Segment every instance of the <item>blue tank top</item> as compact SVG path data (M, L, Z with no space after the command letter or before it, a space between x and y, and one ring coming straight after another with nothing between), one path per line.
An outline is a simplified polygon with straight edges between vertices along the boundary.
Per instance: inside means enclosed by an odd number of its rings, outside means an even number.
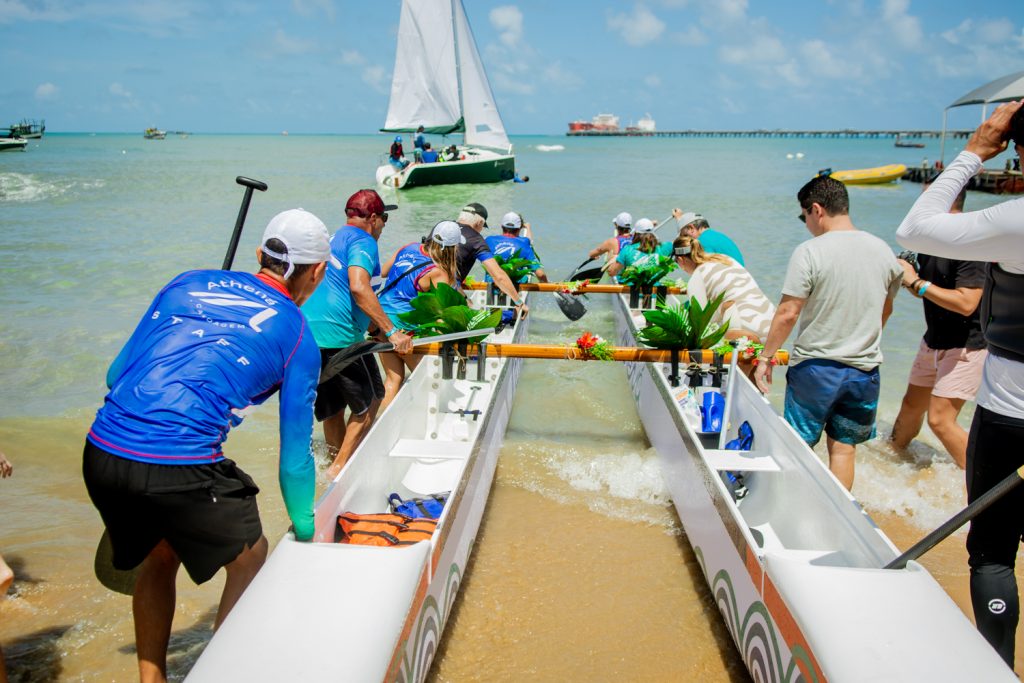
M527 237L514 237L504 234L499 235L488 236L485 240L493 254L507 260L513 257L518 250L519 252L519 257L524 259L537 260L531 242ZM493 282L489 274L485 276L485 282ZM529 279L529 275L520 281L526 283Z
M631 234L624 235L617 235L616 237L618 244L618 248L620 252L627 245L632 243L633 238Z
M146 463L182 466L213 463L224 459L221 448L230 429L242 423L244 408L262 403L280 389L280 482L285 503L300 540L311 537L313 529L312 506L316 475L310 448L314 403L320 368L320 354L302 314L282 285L268 277L231 271L210 270L182 273L161 290L107 373L109 391L87 437L96 446L119 457Z
M381 307L395 325L402 329L411 329L411 326L399 320L398 315L412 310L411 301L420 291L417 287L417 281L424 274L436 266L419 243L411 243L398 250L383 287L391 287L380 298ZM416 267L416 271L408 274L409 269L425 261L424 265ZM397 284L391 285L397 280Z

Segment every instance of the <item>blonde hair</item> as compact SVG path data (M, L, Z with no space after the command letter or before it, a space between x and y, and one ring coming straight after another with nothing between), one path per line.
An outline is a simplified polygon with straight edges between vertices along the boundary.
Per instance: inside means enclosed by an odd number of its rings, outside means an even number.
M685 235L677 238L673 243L673 250L689 248L690 252L687 256L698 266L708 262L715 262L728 265L732 263L728 257L721 254L705 252L698 238Z
M453 286L457 286L458 276L457 258L458 252L458 245L445 246L431 239L426 242L425 248L427 253L438 267L445 272L449 283Z
M647 232L649 233L634 233L631 244L637 245L638 250L642 253L654 253L659 245L659 241L656 234Z

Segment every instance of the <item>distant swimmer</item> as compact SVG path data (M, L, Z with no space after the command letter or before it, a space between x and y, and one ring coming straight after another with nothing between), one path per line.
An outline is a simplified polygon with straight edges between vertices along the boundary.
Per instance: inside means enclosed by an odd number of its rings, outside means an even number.
M904 273L884 240L854 227L849 215L849 197L844 183L827 176L819 176L806 183L797 194L801 220L813 237L797 246L790 258L782 288L782 294L754 374L757 387L766 394L770 389L773 358L799 321L799 331L793 344L792 363L787 373L784 417L811 448L826 434L830 470L847 489L853 488L856 445L874 437L880 382L879 368L883 359L880 345L882 330L891 313Z
M312 540L315 467L310 448L314 399L320 371L319 353L300 308L324 278L330 253L328 230L315 215L297 208L274 216L267 226L256 255L261 269L255 274L216 270L195 270L178 275L160 291L107 372L108 393L88 433L83 454L83 475L88 493L101 516L112 545L114 570L129 571L141 565L134 589L133 609L140 680L166 680L166 655L175 607L175 578L182 564L195 583L203 584L224 567L228 573L214 624L217 629L265 561L268 549L257 506L258 484L221 452L229 430L241 423L246 409L279 394L280 447L278 480L297 541Z
M608 254L607 259L612 259L617 256L623 247L632 241L632 229L633 217L627 212L620 212L612 221L614 235L606 239L590 251L588 255L590 259L595 259L599 257L603 254Z

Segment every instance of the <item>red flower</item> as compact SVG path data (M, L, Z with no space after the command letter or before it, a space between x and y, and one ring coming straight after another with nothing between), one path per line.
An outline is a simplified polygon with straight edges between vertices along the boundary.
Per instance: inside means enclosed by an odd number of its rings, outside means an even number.
M576 345L583 350L588 350L594 347L599 342L599 337L589 332L584 332L582 336L576 340Z

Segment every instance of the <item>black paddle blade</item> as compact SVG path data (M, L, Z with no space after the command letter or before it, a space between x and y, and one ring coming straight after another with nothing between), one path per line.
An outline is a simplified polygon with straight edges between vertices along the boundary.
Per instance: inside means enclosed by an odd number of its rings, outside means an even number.
M604 273L603 266L593 266L595 267L588 268L584 270L580 270L573 274L568 281L592 280L596 281L600 279Z
M561 292L555 292L554 295L556 302L564 315L572 321L578 320L588 311L579 297Z
M319 381L320 385L334 377L356 360L365 355L385 351L393 350L393 344L367 340L352 345L340 351L329 360L322 370Z

